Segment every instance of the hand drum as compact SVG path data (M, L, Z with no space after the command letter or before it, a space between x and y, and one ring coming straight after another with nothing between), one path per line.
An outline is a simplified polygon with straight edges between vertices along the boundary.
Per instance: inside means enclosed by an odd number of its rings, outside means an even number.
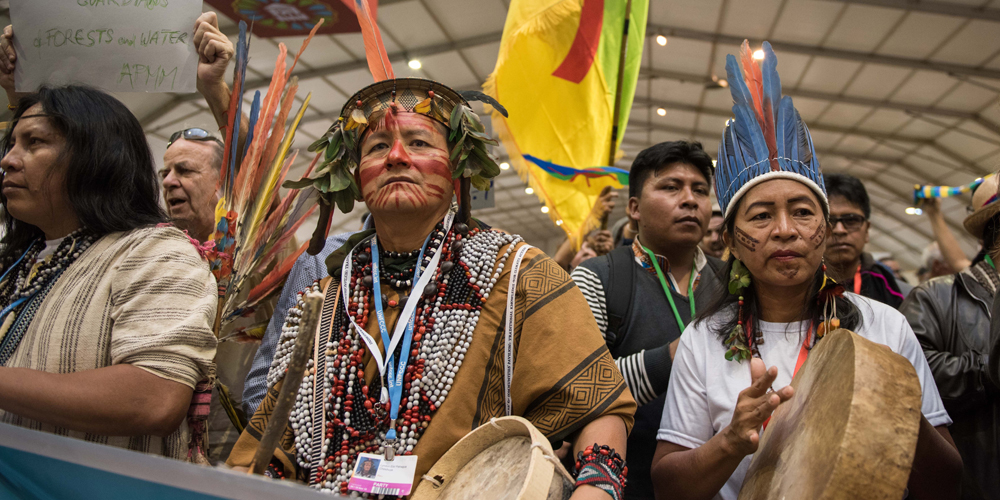
M903 497L916 447L921 415L921 387L914 368L907 359L848 330L841 329L832 332L819 342L792 381L796 394L775 411L761 438L758 450L754 455L739 495L739 500L850 499L856 498L898 500Z

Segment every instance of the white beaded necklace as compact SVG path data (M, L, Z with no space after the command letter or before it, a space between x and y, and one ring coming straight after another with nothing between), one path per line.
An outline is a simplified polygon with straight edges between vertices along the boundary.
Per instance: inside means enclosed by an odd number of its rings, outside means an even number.
M422 339L417 355L409 364L424 360L423 377L414 376L406 398L406 409L410 410L426 395L434 409L441 407L452 388L455 378L469 348L480 314L479 310L445 307L447 295L433 297L433 307L427 304L424 296L422 317L433 317L433 325ZM382 419L377 420L378 435L336 457L338 462L317 463L310 432L313 427L313 364L310 360L289 421L295 435L296 462L307 471L310 483L315 488L341 493L341 487L349 480L358 452L377 446L379 454L384 452L383 444L388 427ZM468 269L467 285L478 290L484 304L498 280L508 259L522 238L493 230L478 232L460 241L459 259ZM355 410L345 407L346 395L352 394L356 379L364 376L363 365L352 366L349 360L361 347L359 335L353 325L348 327L347 337L340 341L332 339L327 343L326 372L323 382L325 411L329 423L339 417L345 426L350 427ZM303 307L301 292L296 306L289 310L276 353L267 377L268 386L278 383L284 375L297 333ZM397 454L410 454L429 423L425 421L414 424L404 422L397 428L398 436L393 448ZM348 432L323 438L320 453L324 460L352 437ZM358 279L349 296L359 303L370 292ZM335 396L332 391L332 380L348 380L344 396ZM447 290L452 273L439 272L437 278ZM441 243L446 244L454 240L454 233L449 233ZM350 342L345 354L339 354L342 342ZM320 287L317 281L310 287L318 292ZM313 468L317 466L324 470L318 476ZM505 244L508 249L500 256L499 251Z

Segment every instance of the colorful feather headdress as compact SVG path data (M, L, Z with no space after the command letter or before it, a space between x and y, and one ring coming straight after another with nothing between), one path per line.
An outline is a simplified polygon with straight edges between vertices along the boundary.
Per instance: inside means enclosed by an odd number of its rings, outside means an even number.
M506 116L506 110L494 99L478 91L456 91L438 82L417 78L395 78L378 29L368 5L365 0L343 0L355 9L362 31L367 61L375 82L354 94L343 107L340 116L320 139L310 146L309 151L320 153L324 160L315 171L299 180L285 182L284 186L294 188L312 186L320 192L320 220L308 250L313 255L323 248L333 204L346 214L353 209L355 201L363 201L354 173L360 162L360 141L369 124L385 119L397 112L413 112L422 114L443 124L449 131L448 141L451 151L452 170L460 203L460 219L468 219L469 184L481 190L489 190L490 180L501 172L498 161L489 148L499 144L488 135L479 117L469 106L469 101L483 101Z
M750 188L763 181L776 178L790 178L801 182L814 190L823 203L825 213L830 213L823 178L809 131L793 105L791 97L782 95L776 57L769 43L763 42L764 57L761 66L754 61L748 41L744 41L739 62L733 55L728 55L726 68L731 91L734 101L733 111L735 118L728 121L720 144L715 179L716 194L724 216L728 217L735 204Z

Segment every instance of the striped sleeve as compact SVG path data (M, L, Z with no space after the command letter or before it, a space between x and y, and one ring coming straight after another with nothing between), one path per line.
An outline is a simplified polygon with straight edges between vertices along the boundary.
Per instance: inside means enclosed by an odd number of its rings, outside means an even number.
M194 388L197 382L213 373L217 342L212 330L218 299L216 283L207 263L202 260L195 248L177 228L156 228L135 233L135 242L117 265L111 284L110 316L112 320L110 350L110 364L131 364L163 378Z
M645 355L646 351L643 350L638 353L616 359L615 363L621 372L638 405L643 406L658 397L652 386L645 368Z
M592 270L582 266L578 266L572 271L571 276L582 292L596 320L602 335L610 350L614 346L617 332L607 332L607 318L606 301L603 284L599 276ZM657 397L657 393L650 381L645 363L645 351L615 359L616 365L621 372L638 405L642 406ZM612 357L617 354L612 349Z
M612 343L608 340L607 329L607 322L606 301L602 282L597 274L593 271L587 268L578 265L571 273L571 277L582 292L594 316L602 335L609 344Z

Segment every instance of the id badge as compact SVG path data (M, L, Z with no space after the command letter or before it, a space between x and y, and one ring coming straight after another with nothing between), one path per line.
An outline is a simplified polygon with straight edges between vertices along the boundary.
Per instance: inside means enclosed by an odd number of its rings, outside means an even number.
M396 456L394 460L386 460L385 456L380 454L360 453L353 474L348 483L348 489L360 492L386 495L403 496L408 495L411 491L417 465L417 459L416 455Z

